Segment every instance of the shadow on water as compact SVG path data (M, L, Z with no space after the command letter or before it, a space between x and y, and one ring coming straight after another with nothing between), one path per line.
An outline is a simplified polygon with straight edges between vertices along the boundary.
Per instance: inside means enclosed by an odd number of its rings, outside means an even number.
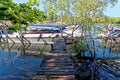
M75 78L78 80L120 80L120 43L116 43L111 41L107 42L99 40L94 40L94 44L93 46L93 41L86 41L89 43L84 46L87 47L87 50L82 50L82 48L80 52L73 56L71 56L71 58L73 62L75 70ZM77 44L78 46L78 43Z
M3 43L5 44L0 44L0 80L29 80L33 77L31 76L34 76L39 68L40 65L42 61L42 57L45 53L50 51L50 45L38 44L25 44L25 46L21 44L7 44Z

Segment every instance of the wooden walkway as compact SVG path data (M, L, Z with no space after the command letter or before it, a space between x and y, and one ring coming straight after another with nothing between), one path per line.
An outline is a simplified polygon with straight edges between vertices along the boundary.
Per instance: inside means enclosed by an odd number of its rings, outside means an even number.
M71 60L68 56L66 50L66 48L65 41L61 39L58 39L57 41L56 39L53 45L53 48L51 52L51 53L46 54L44 57L43 63L41 65L39 70L38 71L36 76L32 78L34 79L32 80L75 80L74 77L74 70L73 65Z

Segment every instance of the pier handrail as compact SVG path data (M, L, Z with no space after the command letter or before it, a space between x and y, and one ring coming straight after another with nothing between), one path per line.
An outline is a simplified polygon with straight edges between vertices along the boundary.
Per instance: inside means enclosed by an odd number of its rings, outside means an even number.
M37 40L38 42L41 38L43 40L44 44L47 44L47 41L43 38L41 32Z
M25 41L26 42L27 41L30 45L31 43L28 39L23 36L22 37Z
M7 34L8 39L11 40L15 45L15 43Z

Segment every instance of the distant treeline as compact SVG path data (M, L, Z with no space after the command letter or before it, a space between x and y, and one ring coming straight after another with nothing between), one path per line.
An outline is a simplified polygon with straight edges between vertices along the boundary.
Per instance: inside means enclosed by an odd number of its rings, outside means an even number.
M112 20L109 22L114 23L120 24L120 17L108 17Z
M120 17L112 17L107 16L99 18L93 17L92 16L92 20L97 23L109 23L120 24Z

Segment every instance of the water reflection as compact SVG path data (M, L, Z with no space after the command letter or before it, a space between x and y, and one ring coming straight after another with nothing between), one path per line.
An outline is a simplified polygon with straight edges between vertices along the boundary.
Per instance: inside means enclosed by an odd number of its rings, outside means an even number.
M44 55L46 52L50 51L50 45L34 44L35 45L31 44L26 44L25 46L21 44L0 44L0 80L19 80L23 79L28 80L34 75L35 75L37 71L42 60L43 53Z
M106 42L99 40L95 40L94 43L95 44L94 47L92 41L89 41L89 47L91 48L92 56L91 55L89 52L90 51L86 51L84 54L84 56L88 56L96 58L103 58L110 59L118 57L120 57L120 43L117 43L117 44L114 42Z
M76 74L76 76L75 76L77 80L120 80L120 43L112 42L111 41L107 42L101 40L97 40L91 41L93 40L87 40L88 44L89 45L85 47L89 47L88 50L78 53L76 56L70 58L73 60L73 61ZM80 57L79 55L80 53Z

